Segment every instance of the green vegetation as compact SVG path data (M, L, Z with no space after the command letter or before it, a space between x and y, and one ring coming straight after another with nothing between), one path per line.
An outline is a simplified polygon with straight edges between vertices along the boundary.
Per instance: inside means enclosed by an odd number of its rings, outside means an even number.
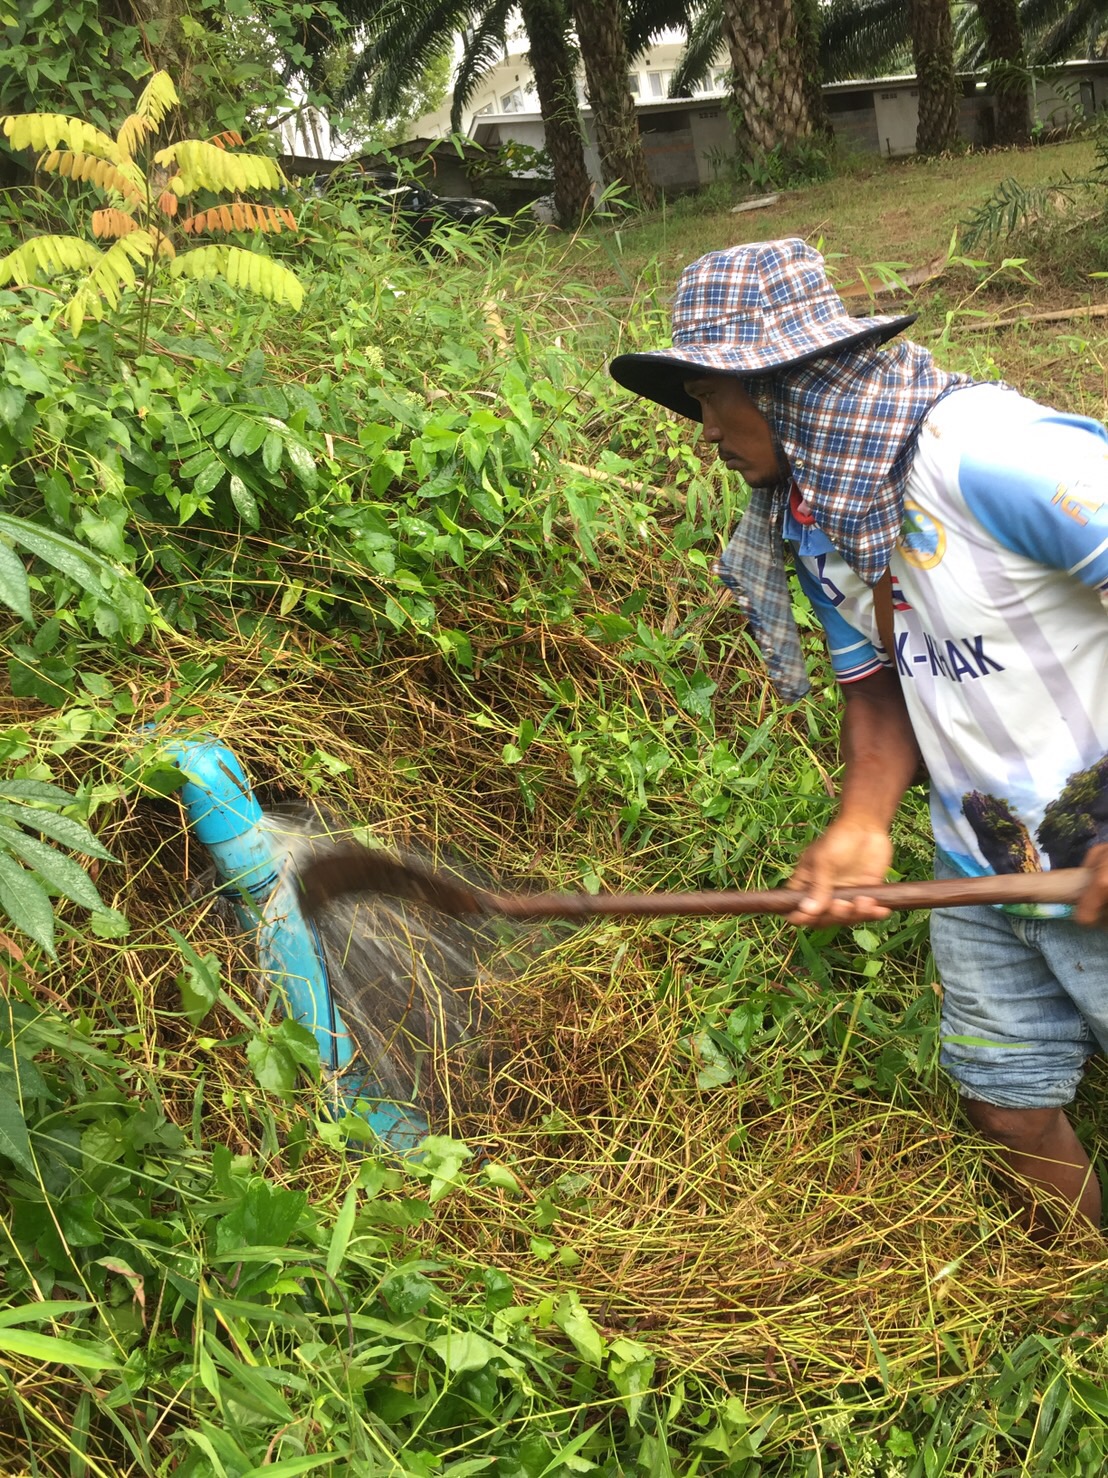
M12 691L5 703L0 831L5 991L0 1009L0 1467L44 1475L467 1474L725 1474L740 1478L982 1478L1010 1474L1095 1478L1107 1461L1102 1246L1073 1228L1047 1250L1022 1235L936 1066L937 1003L922 918L802 935L773 920L603 924L528 938L489 970L497 1076L479 1105L455 1100L415 1165L379 1159L354 1120L328 1120L307 1035L255 995L243 941L228 933L152 734L216 733L236 750L264 799L319 798L385 837L463 854L506 882L641 887L777 884L832 807L837 701L821 664L811 699L782 714L708 569L742 491L697 454L688 430L616 391L604 370L613 349L663 341L675 259L757 230L821 233L844 282L891 283L947 247L950 193L982 198L982 160L893 168L806 188L759 217L673 215L573 239L546 234L502 250L445 230L433 260L391 239L389 222L327 200L296 204L297 232L257 241L305 284L302 311L241 293L228 281L158 278L146 299L124 295L75 338L65 320L65 281L0 290L0 570ZM1004 371L1060 404L1103 414L1105 340L1079 321L985 337L977 314L1077 296L1035 257L1021 268L939 264L918 298L921 336L946 336L945 359L986 376ZM928 865L927 823L919 798L899 823L897 867L922 876ZM1103 1069L1082 1089L1083 1134L1097 1151ZM89 860L91 894L57 863L69 852ZM29 916L11 906L10 872L36 906ZM1046 150L1004 166L1055 170Z

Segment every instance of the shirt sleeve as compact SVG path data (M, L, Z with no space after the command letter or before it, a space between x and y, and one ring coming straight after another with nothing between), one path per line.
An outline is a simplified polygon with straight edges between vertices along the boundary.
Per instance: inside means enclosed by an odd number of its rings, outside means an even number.
M959 481L967 508L1002 547L1049 567L1061 570L1097 591L1108 602L1108 437L1100 424L1083 418L1058 416L1036 421L1003 447L990 446L988 454L970 450L960 458Z
M842 608L848 605L847 595L836 581L834 565L828 570L828 556L805 557L798 554L794 562L799 583L826 635L831 663L838 682L844 685L861 680L886 666L882 651L851 623Z

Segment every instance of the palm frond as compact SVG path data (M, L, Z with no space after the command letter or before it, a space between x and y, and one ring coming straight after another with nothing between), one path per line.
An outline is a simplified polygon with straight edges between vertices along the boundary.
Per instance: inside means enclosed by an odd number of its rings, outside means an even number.
M721 49L723 17L722 0L708 0L695 15L689 28L685 47L676 64L669 90L671 96L689 96L710 77L713 64Z
M900 0L832 0L821 12L820 35L820 56L821 72L825 81L877 75L899 63L903 54L911 55L910 8Z
M624 28L629 59L634 60L651 45L660 32L667 30L689 30L697 14L703 7L703 0L623 0Z
M363 47L336 98L340 105L364 98L371 121L385 120L401 110L406 92L417 84L429 62L442 51L444 39L468 26L486 8L472 0L411 0L406 4L379 8L374 18L366 23L363 32Z
M465 105L478 89L483 79L500 59L505 47L509 15L513 7L512 0L495 0L487 8L480 22L469 35L456 73L451 108L451 129L459 133L462 128L462 112Z

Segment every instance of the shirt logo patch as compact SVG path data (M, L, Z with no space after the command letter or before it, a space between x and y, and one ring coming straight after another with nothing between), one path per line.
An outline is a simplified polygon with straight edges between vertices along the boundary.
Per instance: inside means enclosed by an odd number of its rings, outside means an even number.
M904 517L898 542L898 546L906 562L919 569L928 570L935 568L943 559L946 549L946 536L944 526L912 501L906 499L904 505Z

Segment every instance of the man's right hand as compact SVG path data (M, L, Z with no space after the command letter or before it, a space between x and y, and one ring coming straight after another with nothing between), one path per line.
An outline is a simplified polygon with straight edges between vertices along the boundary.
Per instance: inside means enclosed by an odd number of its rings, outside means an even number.
M789 883L789 887L803 889L807 895L797 910L787 916L792 924L810 927L829 927L886 918L891 910L882 907L871 897L861 897L853 902L834 900L831 895L835 888L884 884L892 859L892 845L888 832L872 825L839 818L803 853Z

